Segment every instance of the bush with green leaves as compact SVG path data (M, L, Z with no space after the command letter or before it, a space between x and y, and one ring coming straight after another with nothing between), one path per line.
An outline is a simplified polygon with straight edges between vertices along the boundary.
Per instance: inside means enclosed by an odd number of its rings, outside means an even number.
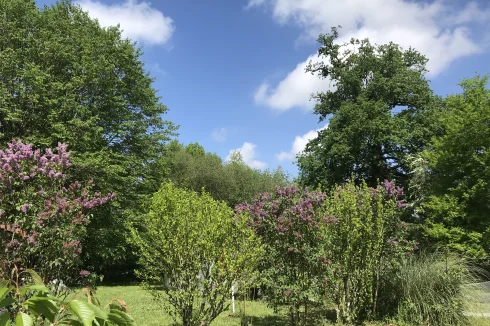
M234 216L234 211L223 202L216 201L207 193L199 193L178 188L172 183L163 183L161 189L154 195L150 213L143 217L138 225L144 226L139 230L132 228L133 240L140 250L140 269L136 272L151 293L157 297L165 296L169 306L165 307L176 322L180 319L184 326L209 325L224 309L229 298L232 284L244 280L254 272L256 261L262 252L260 244L253 231L247 228L245 219Z
M326 194L318 192L310 192L306 189L301 191L295 187L277 187L274 193L262 193L254 199L251 204L246 203L236 206L237 216L249 215L249 225L261 239L267 252L261 259L260 269L263 283L266 287L266 299L275 307L286 304L289 308L289 323L296 326L308 317L306 313L301 319L300 310L305 311L310 303L317 301L322 297L320 293L328 270L332 262L326 254L329 241L325 231L327 225L337 220L326 213L324 205Z
M127 307L123 300L116 299L109 303L106 308L101 307L99 302L90 288L85 288L76 293L67 290L57 294L44 284L40 276L31 269L21 273L14 269L14 274L11 280L0 280L0 326L9 326L13 323L24 326L39 326L43 325L58 326L66 325L83 326L135 326L134 321L127 313Z
M379 296L380 278L392 269L388 268L404 253L414 249L413 244L403 239L407 225L400 221L401 213L406 204L404 200L400 198L404 191L393 183L385 180L384 184L374 188L370 188L364 183L357 186L353 181L336 189L326 201L328 213L338 219L337 223L329 225L328 234L330 256L333 262L333 267L330 271L330 281L327 285L327 292L334 302L337 312L337 317L340 321L349 323L362 321L376 314Z
M102 195L98 193L91 194L90 185L86 186L76 181L70 182L66 174L71 165L70 155L65 144L59 144L56 149L34 150L32 144L24 144L19 140L10 142L6 148L0 151L0 240L2 244L0 254L0 278L8 278L13 267L26 268L35 268L46 281L56 278L66 279L79 272L81 248L81 240L85 235L90 212L114 198L114 194Z

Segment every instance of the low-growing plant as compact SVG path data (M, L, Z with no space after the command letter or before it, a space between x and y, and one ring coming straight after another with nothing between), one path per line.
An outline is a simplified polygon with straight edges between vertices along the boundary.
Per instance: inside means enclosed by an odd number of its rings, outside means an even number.
M42 278L35 272L29 269L24 272L19 272L13 268L13 277L9 280L0 280L0 326L9 326L13 323L24 326L39 326L43 325L58 326L66 325L83 326L135 326L134 321L127 313L127 307L123 300L117 299L112 301L105 307L101 307L91 288L84 288L76 293L67 289L55 292L43 283Z
M262 253L260 243L251 230L247 228L245 218L235 217L232 209L223 202L216 201L207 193L200 194L182 189L169 182L162 185L161 189L154 195L150 213L142 218L143 230L132 229L133 240L140 250L140 268L136 273L143 281L144 286L154 295L158 297L165 296L169 305L164 307L176 322L180 319L184 326L209 325L224 309L230 297L231 286L235 282L240 283L254 272L258 256Z
M456 325L468 325L468 318L464 313L468 299L466 291L465 284L476 282L475 268L462 257L451 254L434 253L430 254L408 255L402 261L396 273L388 275L389 279L385 280L387 287L383 290L391 299L394 305L396 323L408 325L431 325L435 326Z

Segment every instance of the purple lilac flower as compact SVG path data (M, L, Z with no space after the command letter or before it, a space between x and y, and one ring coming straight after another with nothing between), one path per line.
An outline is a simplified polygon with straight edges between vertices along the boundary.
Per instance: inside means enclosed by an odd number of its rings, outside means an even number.
M86 270L81 270L79 274L79 275L83 277L87 277L92 274L88 271Z

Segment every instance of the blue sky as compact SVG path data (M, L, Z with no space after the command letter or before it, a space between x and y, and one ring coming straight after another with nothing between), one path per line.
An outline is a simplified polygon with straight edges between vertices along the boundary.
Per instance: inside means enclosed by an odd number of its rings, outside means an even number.
M329 88L329 82L302 72L309 59L317 60L315 53L318 47L315 40L319 33L328 32L331 26L342 25L341 38L368 37L378 44L393 41L406 47L412 46L429 57L429 78L436 93L443 95L459 91L458 84L462 78L489 73L490 29L490 1L485 0L472 2L460 0L431 1L399 0L195 0L78 0L77 2L104 26L119 23L127 37L137 41L144 50L143 60L155 81L154 85L169 111L165 118L179 125L179 140L184 143L197 141L208 151L215 152L225 159L232 150L240 149L246 162L254 168L275 168L280 165L294 176L297 172L293 162L295 154L303 148L307 140L316 135L316 130L325 126L310 111L315 102L309 101L309 94ZM48 4L56 1L44 0L37 4Z

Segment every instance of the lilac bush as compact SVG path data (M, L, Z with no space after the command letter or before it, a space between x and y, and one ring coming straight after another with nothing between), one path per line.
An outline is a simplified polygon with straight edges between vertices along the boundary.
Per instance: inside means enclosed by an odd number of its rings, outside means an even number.
M4 150L0 150L0 238L3 245L0 261L1 267L0 278L7 277L12 267L37 269L46 280L68 276L73 273L80 261L81 247L80 241L85 234L86 226L89 222L89 212L115 198L115 194L111 193L104 195L97 192L91 194L91 181L86 187L77 181L69 183L65 172L71 166L70 155L65 144L59 144L55 150L47 149L43 152L38 149L34 150L32 145L23 143L19 140L13 140Z
M319 192L309 192L308 189L299 190L295 187L288 187L282 188L276 187L275 193L262 193L254 199L251 204L241 204L236 207L236 214L249 214L249 225L263 241L266 252L261 264L263 282L267 288L266 293L268 301L274 306L289 305L289 316L291 325L298 324L300 307L305 306L314 298L318 296L325 273L332 263L326 253L328 241L325 230L328 224L334 223L338 220L326 212L324 205L327 195Z

